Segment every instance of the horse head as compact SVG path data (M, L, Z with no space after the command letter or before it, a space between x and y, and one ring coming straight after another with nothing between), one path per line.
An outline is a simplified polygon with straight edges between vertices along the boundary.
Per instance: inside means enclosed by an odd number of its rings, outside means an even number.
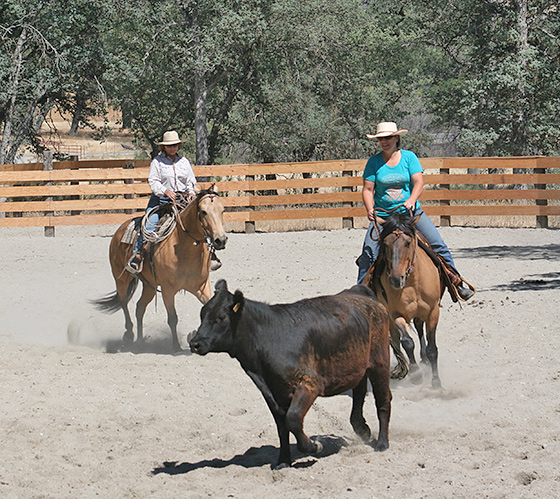
M198 214L198 219L206 237L217 251L225 248L228 238L225 232L223 224L223 217L224 207L218 195L218 189L215 183L208 189L198 192L195 202L196 202Z
M416 232L415 225L420 216L414 218L407 214L395 213L386 220L377 220L382 227L380 238L381 244L381 252L386 264L387 273L390 285L395 289L404 289L407 278L414 268L415 257L417 245Z

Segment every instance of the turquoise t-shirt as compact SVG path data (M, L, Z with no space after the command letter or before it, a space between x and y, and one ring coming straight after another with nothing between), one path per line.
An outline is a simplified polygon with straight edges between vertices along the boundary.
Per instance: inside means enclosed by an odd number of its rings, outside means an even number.
M396 166L390 167L384 162L381 151L370 157L364 169L363 178L375 183L374 192L374 204L375 208L380 208L384 210L390 211L402 204L411 196L412 187L411 176L416 173L423 172L421 165L418 158L414 152L401 149L401 160ZM383 218L390 215L380 210L377 214ZM418 200L414 209L421 207ZM407 212L403 206L398 212Z

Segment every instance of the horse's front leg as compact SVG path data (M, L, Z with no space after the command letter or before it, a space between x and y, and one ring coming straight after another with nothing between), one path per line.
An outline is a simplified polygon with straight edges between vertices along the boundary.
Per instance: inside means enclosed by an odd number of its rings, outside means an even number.
M398 317L395 321L396 326L400 334L401 339L401 343L406 352L410 362L410 371L412 383L417 384L421 383L422 379L422 375L420 371L414 355L414 341L410 336L408 330L408 322L402 317Z
M394 354L397 360L397 364L391 372L391 379L401 379L405 378L409 371L406 359L404 354L402 353L400 337L400 333L393 320L391 320L390 325L390 343Z
M182 350L180 343L179 343L177 331L178 318L175 307L175 293L163 293L163 298L166 309L167 310L168 324L170 328L172 336L172 347L174 352L181 352Z
M424 323L420 318L415 318L413 322L418 335L420 347L420 354L422 362L427 363L429 362L427 357L426 346L426 340L424 334Z
M143 342L144 339L143 334L143 319L147 306L152 300L156 293L155 289L151 285L147 283L143 283L143 287L142 294L136 306L137 333L137 342Z
M426 323L427 337L427 356L432 368L432 388L437 389L441 388L441 383L438 370L438 349L436 343L436 331L439 318L439 308L436 307Z

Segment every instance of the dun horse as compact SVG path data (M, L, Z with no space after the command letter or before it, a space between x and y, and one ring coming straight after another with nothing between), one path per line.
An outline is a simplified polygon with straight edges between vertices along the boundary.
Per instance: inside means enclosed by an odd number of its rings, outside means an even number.
M400 348L401 342L410 361L411 373L418 369L414 353L414 342L409 333L409 325L413 320L419 337L422 361L430 363L432 371L432 388L439 388L441 384L438 372L438 351L436 343L436 330L439 319L439 305L445 286L438 269L425 251L419 247L415 226L417 219L405 214L394 213L385 221L377 216L377 221L381 228L379 257L364 279L364 283L375 291L380 301L387 306L390 317L391 342L398 364L392 373L392 378L404 378L408 372L408 366ZM426 329L427 345L424 337L424 325Z
M93 303L100 309L111 314L122 308L125 316L125 332L123 338L124 344L130 344L134 341L133 325L128 308L128 303L132 297L140 279L143 284L142 294L136 306L137 334L137 342L143 342L143 317L148 304L152 301L159 286L167 313L168 323L171 330L174 351L180 351L181 347L177 335L178 318L175 307L175 296L179 290L186 290L194 295L204 304L211 298L212 294L209 278L211 255L207 242L217 250L224 249L227 239L223 226L223 206L217 194L218 191L214 183L209 189L201 191L193 201L178 214L177 224L169 236L155 247L152 262L146 261L140 274L132 275L124 269L132 250L132 245L121 242L130 220L122 224L113 235L110 245L109 258L116 285L116 292Z

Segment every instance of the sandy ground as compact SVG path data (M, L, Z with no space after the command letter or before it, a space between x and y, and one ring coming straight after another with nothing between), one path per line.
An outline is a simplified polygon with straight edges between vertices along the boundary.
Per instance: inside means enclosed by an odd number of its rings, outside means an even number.
M473 300L461 306L444 297L438 339L443 390L432 391L427 371L421 386L405 381L394 383L389 451L377 453L353 434L349 421L351 399L347 394L317 401L306 418L306 431L322 440L325 448L320 456L299 455L292 440L295 463L291 469L271 470L279 448L274 422L258 390L234 360L223 354L173 356L162 300L149 307L145 321L149 342L145 353L107 353L105 349L119 339L124 329L122 314L107 316L96 312L87 302L114 290L107 259L109 239L114 227L56 228L56 238L44 238L42 228L1 229L0 346L0 496L8 498L145 498L213 497L274 498L520 497L550 498L560 496L560 366L559 362L560 234L559 230L441 228L463 274L479 289ZM354 283L357 268L354 264L364 232L358 229L267 234L231 234L227 249L220 254L225 266L211 277L227 279L230 289L241 289L247 297L273 303L338 292ZM181 339L198 326L200 305L191 295L180 294L177 298ZM376 434L377 425L371 393L366 401L366 416Z

